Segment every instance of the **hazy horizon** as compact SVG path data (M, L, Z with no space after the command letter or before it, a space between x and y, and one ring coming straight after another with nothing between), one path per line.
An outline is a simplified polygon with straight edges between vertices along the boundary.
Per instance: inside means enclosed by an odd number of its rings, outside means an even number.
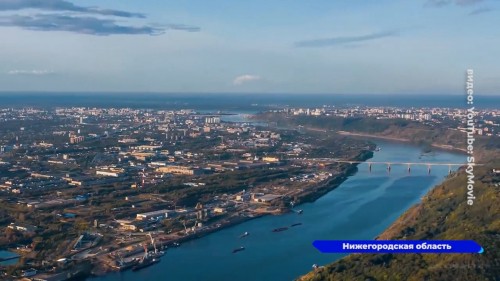
M99 107L106 108L117 107L178 109L185 108L211 110L261 111L283 106L296 107L320 107L324 105L345 106L385 106L411 108L409 107L426 108L432 107L467 108L466 95L405 95L383 94L294 94L232 93L122 93L116 92L110 93L88 92L84 93L80 92L57 92L30 92L14 93L0 92L1 101L4 106L23 107L65 107L69 106L82 107ZM475 95L475 107L479 109L500 109L500 95Z
M184 96L191 95L235 95L242 96L246 95L261 96L267 95L272 96L286 95L295 96L303 95L324 96L395 96L403 93L343 93L311 92L234 92L173 92L151 91L0 91L0 95L12 95L17 94L28 95L32 94L63 95L76 95L101 95L135 95L139 94L144 95L150 95L154 96L159 95L180 95ZM466 96L465 90L460 93L412 93L414 92L405 93L405 96L411 97L426 96L424 97L437 96ZM479 97L483 96L488 97L493 97L500 96L500 92L498 93L475 93L474 96Z

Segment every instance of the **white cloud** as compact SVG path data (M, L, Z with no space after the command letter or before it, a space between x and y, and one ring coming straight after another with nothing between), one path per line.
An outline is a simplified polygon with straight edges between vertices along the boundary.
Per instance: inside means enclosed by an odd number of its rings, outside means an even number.
M49 70L11 70L7 72L7 74L12 75L33 75L37 76L54 74L56 72Z
M261 77L257 75L245 74L246 75L241 75L237 77L233 80L233 85L241 85L249 82L258 81L262 79Z

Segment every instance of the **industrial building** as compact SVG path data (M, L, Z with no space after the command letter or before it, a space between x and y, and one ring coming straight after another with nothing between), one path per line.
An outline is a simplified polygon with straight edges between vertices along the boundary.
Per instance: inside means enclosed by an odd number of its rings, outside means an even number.
M187 166L166 166L164 167L160 167L156 169L157 172L184 175L196 175L201 174L201 169L189 167Z
M169 218L175 216L175 211L169 210L157 210L159 211L155 211L144 213L140 213L136 215L136 219L139 220L159 220Z

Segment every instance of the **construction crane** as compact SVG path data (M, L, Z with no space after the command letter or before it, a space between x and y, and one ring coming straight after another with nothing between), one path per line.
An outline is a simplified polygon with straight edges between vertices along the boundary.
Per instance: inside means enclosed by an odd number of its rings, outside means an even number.
M157 254L158 254L158 253L155 243L154 238L152 237L151 233L146 234L150 237L151 241L151 243L154 249L154 253Z
M185 219L183 222L183 224L185 231L186 236L188 234L188 230L185 223Z
M145 253L142 259L142 261L143 261L147 260L148 256L148 251L147 244L144 243L143 245L142 243Z

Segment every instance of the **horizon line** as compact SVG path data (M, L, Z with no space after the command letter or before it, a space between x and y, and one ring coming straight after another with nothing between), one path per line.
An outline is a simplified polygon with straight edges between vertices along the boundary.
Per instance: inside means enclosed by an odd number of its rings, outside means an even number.
M0 90L0 95L17 94L52 94L56 95L73 94L101 94L108 95L123 94L128 95L132 94L167 95L272 95L312 95L325 96L330 95L353 96L365 96L370 95L374 96L381 95L394 95L417 96L459 96L466 95L466 92L460 93L339 93L317 92L306 93L286 92L194 92L152 91L23 91L25 90L20 91ZM475 96L496 96L500 97L500 94L496 93L475 93Z

